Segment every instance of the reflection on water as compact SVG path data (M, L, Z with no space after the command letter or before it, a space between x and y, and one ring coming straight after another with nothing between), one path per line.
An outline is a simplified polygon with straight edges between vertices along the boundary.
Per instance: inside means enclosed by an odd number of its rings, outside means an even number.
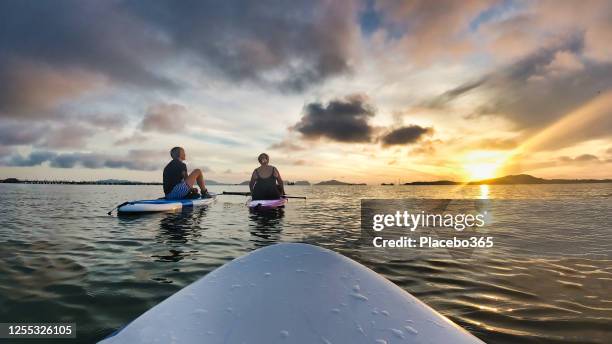
M487 185L481 185L479 186L480 192L480 197L478 198L484 199L488 199L489 197L489 186Z
M285 210L282 208L276 209L261 211L250 211L248 224L250 232L252 236L250 240L255 246L255 248L259 248L277 243L281 241L281 234L283 227L283 218L285 214Z
M0 185L0 322L77 322L77 342L88 343L102 338L185 286L225 263L257 248L279 242L306 242L337 251L354 259L381 274L487 342L496 343L607 343L612 336L612 259L612 227L610 223L612 184L502 186L371 186L315 187L287 186L288 192L308 196L308 201L291 201L283 211L268 213L250 213L240 197L222 196L210 207L175 213L125 217L106 217L106 211L122 201L136 198L150 199L159 197L159 186ZM519 202L510 209L492 208L492 219L502 225L491 230L500 244L487 251L476 250L469 256L451 255L445 250L422 250L415 254L382 254L360 243L360 200L377 198L478 199L521 199L552 200L556 202ZM211 187L212 191L244 191L244 187ZM494 201L478 201L477 205L494 206ZM527 221L522 216L523 212L532 215Z

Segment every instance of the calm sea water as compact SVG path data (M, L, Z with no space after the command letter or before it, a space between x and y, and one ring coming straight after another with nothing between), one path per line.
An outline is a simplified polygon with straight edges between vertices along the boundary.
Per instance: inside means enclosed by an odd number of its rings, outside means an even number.
M129 217L106 216L106 211L124 200L158 198L161 186L108 186L14 185L0 184L0 322L76 322L78 330L77 342L92 342L103 338L183 287L223 264L252 250L279 242L308 242L345 254L383 275L485 341L492 343L609 343L612 336L612 238L612 184L465 187L445 186L341 186L287 187L288 193L307 196L307 201L291 200L284 211L273 215L251 214L244 205L244 197L222 196L209 208L177 213ZM418 255L396 254L391 250L380 251L356 243L360 235L360 199L369 198L476 198L511 199L532 216L526 221L519 212L506 214L504 225L497 229L495 248L475 251L468 257L455 257L441 250L420 250ZM568 243L539 251L537 242L544 246L550 241ZM242 187L212 186L211 191L238 191Z

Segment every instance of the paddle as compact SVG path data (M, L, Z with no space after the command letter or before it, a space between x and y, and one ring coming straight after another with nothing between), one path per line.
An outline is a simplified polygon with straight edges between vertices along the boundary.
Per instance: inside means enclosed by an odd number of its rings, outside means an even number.
M251 194L251 192L229 192L223 191L222 194L225 195L235 195L246 196L250 196Z
M249 196L252 194L249 192L229 192L223 191L222 195L234 195L245 196ZM302 199L306 199L306 197L302 196L293 196L283 195L285 196L280 196L284 198Z

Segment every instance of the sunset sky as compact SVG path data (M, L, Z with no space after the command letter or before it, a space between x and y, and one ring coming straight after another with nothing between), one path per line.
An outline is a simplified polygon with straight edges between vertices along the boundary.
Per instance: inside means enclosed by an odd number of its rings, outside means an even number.
M371 183L443 179L466 180L521 173L548 178L612 178L612 1L603 1L205 1L0 1L0 177L89 180L112 178L161 182L161 170L170 158L168 152L174 145L186 148L188 168L203 168L207 178L236 183L248 179L260 152L267 152L286 180L337 180Z

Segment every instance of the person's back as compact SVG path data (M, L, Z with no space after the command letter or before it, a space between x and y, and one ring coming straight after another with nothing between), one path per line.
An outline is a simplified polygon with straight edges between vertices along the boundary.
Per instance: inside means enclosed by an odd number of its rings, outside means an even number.
M186 164L181 161L177 159L172 159L166 166L163 171L163 184L164 194L166 195L170 194L174 187L178 184L182 182L186 174L187 170Z

